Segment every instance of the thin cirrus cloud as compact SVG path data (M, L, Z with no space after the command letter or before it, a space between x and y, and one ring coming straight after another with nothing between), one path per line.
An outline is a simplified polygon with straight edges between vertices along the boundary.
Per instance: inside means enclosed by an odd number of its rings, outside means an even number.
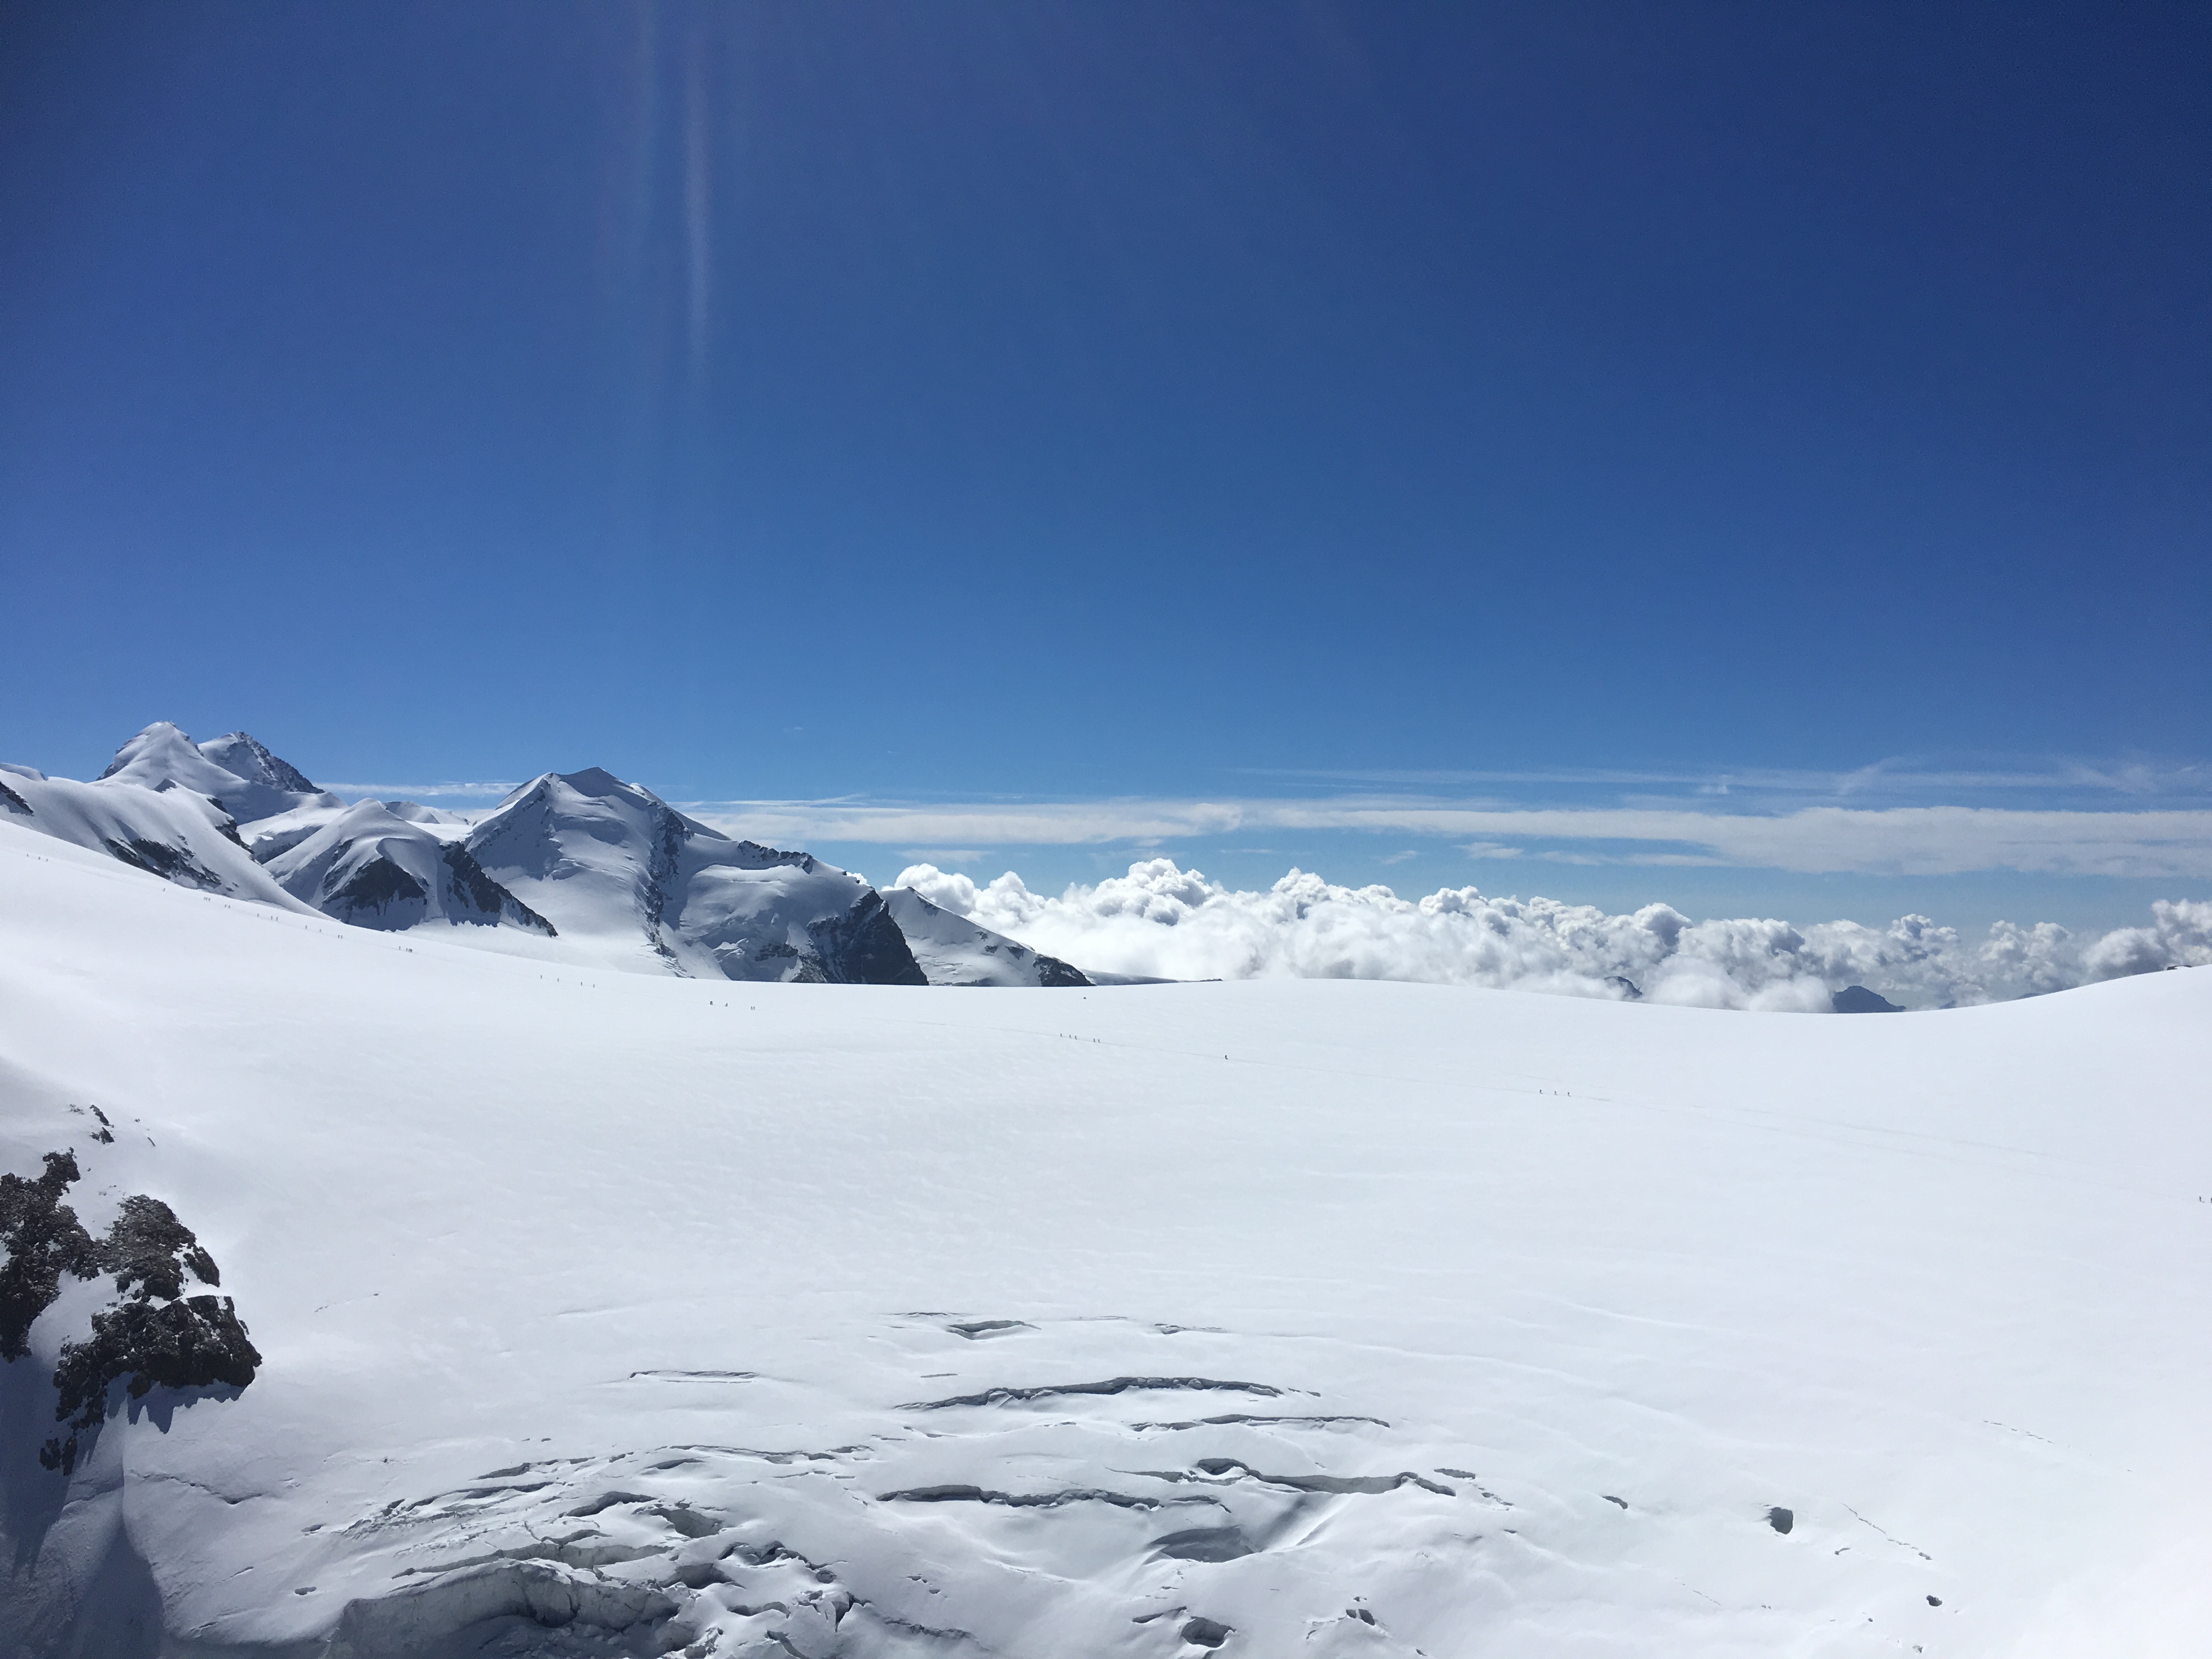
M2183 808L2108 811L1946 805L1874 807L1820 805L1770 813L1710 811L1679 805L1543 808L1370 795L1324 799L1150 799L1019 804L890 804L777 802L694 803L689 810L717 827L787 845L815 841L960 848L1125 843L1139 847L1255 830L1364 832L1454 842L1476 858L1528 858L1570 864L1765 868L1805 873L1948 875L2001 869L2037 874L2193 879L2212 876L2212 811Z

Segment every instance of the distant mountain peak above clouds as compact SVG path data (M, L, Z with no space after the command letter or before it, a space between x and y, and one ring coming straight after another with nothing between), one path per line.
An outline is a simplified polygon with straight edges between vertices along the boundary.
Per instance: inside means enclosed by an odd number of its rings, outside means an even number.
M631 971L748 981L1051 986L1087 984L1074 969L907 893L892 903L860 878L803 853L738 839L679 812L649 789L597 766L532 778L480 820L404 801L345 803L244 731L197 743L174 722L155 721L126 741L98 781L85 784L14 768L0 797L0 821L37 830L185 885L389 932L448 924L442 937L501 950Z
M878 894L859 878L811 857L732 838L677 811L649 790L592 767L571 774L545 774L525 786L471 832L465 843L487 872L575 942L591 941L623 966L647 952L669 972L738 980L915 984L929 983Z

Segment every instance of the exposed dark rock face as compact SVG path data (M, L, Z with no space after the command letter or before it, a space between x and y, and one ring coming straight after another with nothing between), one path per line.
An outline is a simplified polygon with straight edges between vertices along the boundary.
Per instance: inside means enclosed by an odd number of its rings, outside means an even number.
M129 840L106 839L103 845L112 856L128 865L179 884L211 890L223 887L222 878L198 861L188 849L134 836Z
M906 939L875 890L869 889L845 915L815 923L809 930L819 945L824 978L831 982L921 986L928 983Z
M1041 985L1047 988L1088 988L1092 981L1082 972L1063 960L1040 953L1037 961Z
M127 1199L107 1236L99 1247L100 1266L115 1276L117 1291L173 1300L184 1296L183 1274L187 1270L206 1285L220 1286L220 1274L213 1260L164 1201L141 1194Z
M1619 992L1624 1000L1632 1001L1640 1000L1643 994L1638 986L1625 975L1607 975L1603 982Z
M72 1153L47 1153L43 1175L34 1179L0 1174L0 1240L8 1253L0 1268L0 1358L11 1362L27 1353L29 1328L58 1298L63 1273L89 1280L104 1272L114 1275L116 1300L92 1316L89 1338L64 1343L53 1381L59 1395L56 1420L69 1422L70 1435L51 1438L40 1450L40 1463L66 1474L74 1469L81 1433L103 1420L110 1385L128 1376L130 1397L142 1398L156 1387L179 1389L224 1384L241 1389L253 1380L261 1360L228 1297L185 1294L186 1273L211 1287L221 1283L216 1262L165 1202L142 1194L127 1198L106 1237L95 1242L61 1198L81 1175Z
M487 874L465 844L453 842L441 848L440 857L447 872L447 919L494 924L502 920L553 938L557 933L550 922L516 898Z
M33 816L33 810L20 794L10 788L3 782L0 782L0 809L20 815Z
M422 919L422 908L428 892L416 878L388 858L378 857L361 866L325 899L320 908L334 918L355 926L405 927Z
M1852 985L1832 994L1832 1008L1837 1013L1868 1013L1904 1012L1903 1008L1863 985Z
M69 1438L50 1442L41 1459L50 1468L72 1466L79 1432L97 1425L105 1414L108 1387L129 1375L128 1395L140 1399L157 1386L177 1389L225 1384L241 1389L253 1380L261 1360L237 1316L231 1298L203 1294L157 1304L140 1295L93 1316L91 1339L64 1345L54 1379L60 1394L57 1420L74 1418Z
M62 1274L90 1279L100 1271L99 1250L70 1206L60 1202L64 1194L80 1176L73 1154L65 1152L46 1154L44 1174L29 1181L12 1174L0 1174L0 1243L6 1249L5 1265L0 1265L0 1359L13 1361L27 1352L29 1328L58 1296Z

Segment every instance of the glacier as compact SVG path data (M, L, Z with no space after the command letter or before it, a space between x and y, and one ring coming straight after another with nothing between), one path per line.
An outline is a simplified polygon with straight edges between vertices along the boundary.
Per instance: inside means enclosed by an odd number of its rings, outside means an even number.
M2212 1491L2203 1240L2212 1219L2212 973L2152 973L2027 1000L1883 1020L1755 1018L1711 1010L1372 981L1268 980L954 995L927 987L686 977L463 947L493 927L373 928L172 880L53 836L0 833L0 1169L27 1180L66 1153L86 1234L111 1237L130 1200L159 1201L207 1254L259 1365L248 1383L112 1390L65 1472L37 1456L57 1430L53 1369L112 1293L106 1279L67 1280L0 1376L0 1650L23 1659L462 1659L1313 1656L2180 1656L2202 1650Z

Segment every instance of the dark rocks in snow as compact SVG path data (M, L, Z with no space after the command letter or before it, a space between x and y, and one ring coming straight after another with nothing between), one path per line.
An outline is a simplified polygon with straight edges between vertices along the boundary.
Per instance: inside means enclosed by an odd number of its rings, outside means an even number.
M6 1261L0 1267L0 1359L13 1361L27 1352L27 1334L33 1323L58 1297L62 1274L92 1278L100 1268L97 1246L81 1224L72 1207L60 1201L68 1188L79 1179L79 1170L72 1153L64 1152L45 1154L43 1175L28 1180L13 1174L0 1174L0 1245L5 1245Z
M1632 1001L1640 1000L1643 994L1638 986L1625 975L1613 975L1606 976L1603 982L1619 993L1624 1000Z
M13 1362L27 1352L30 1326L58 1298L62 1274L88 1280L106 1273L114 1275L116 1299L92 1316L89 1337L63 1343L53 1381L59 1395L56 1419L69 1422L72 1433L48 1440L40 1453L43 1466L67 1474L74 1469L80 1433L103 1419L111 1384L128 1376L130 1398L142 1398L155 1388L181 1389L222 1385L241 1389L252 1381L261 1360L228 1297L185 1294L186 1273L210 1286L221 1282L214 1260L164 1201L141 1194L126 1199L105 1238L93 1240L62 1197L81 1175L72 1153L46 1154L44 1173L33 1179L0 1174L0 1241L7 1249L0 1271L0 1358Z
M0 782L0 808L12 813L26 816L33 816L33 810L24 799L3 782Z
M1232 1628L1220 1622L1203 1617L1193 1617L1184 1624L1179 1633L1185 1643L1210 1649L1220 1647L1232 1632Z
M184 1296L183 1274L188 1270L204 1284L219 1286L221 1276L212 1258L164 1201L143 1194L128 1198L100 1249L100 1267L115 1276L117 1291L173 1300Z
M1769 1509L1765 1518L1774 1531L1781 1534L1788 1534L1794 1528L1794 1512L1789 1508L1776 1506Z
M1852 985L1832 994L1832 1011L1839 1013L1879 1013L1905 1012L1903 1008L1863 985Z
M184 1389L222 1384L241 1389L252 1382L261 1361L235 1311L232 1298L203 1294L158 1304L142 1293L93 1316L91 1338L64 1345L54 1381L61 1394L56 1418L70 1419L76 1431L92 1427L105 1415L109 1385L127 1376L129 1397L142 1398L154 1388ZM69 1461L75 1437L56 1447L57 1462Z

